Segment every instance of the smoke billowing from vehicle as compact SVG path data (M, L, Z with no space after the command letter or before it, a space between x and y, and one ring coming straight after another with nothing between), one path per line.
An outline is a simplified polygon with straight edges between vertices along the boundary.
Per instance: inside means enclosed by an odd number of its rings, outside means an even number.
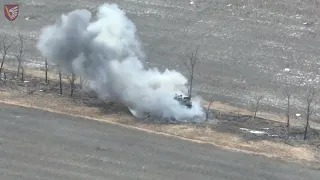
M146 69L140 59L144 58L144 54L142 50L140 42L136 34L136 28L132 21L128 19L123 11L119 9L116 4L104 4L98 8L96 17L92 19L92 14L87 10L83 9L74 11L62 16L54 25L50 25L43 28L37 44L37 48L46 59L60 66L65 73L73 73L78 76L81 76L89 82L91 87L99 96L99 98L108 99L119 101L128 106L135 116L139 116L144 112L149 112L156 116L167 117L173 117L179 120L186 120L195 116L203 116L203 112L199 101L195 100L191 109L181 105L173 98L175 94L186 94L187 88L187 79L179 72L167 70L161 72L157 69Z

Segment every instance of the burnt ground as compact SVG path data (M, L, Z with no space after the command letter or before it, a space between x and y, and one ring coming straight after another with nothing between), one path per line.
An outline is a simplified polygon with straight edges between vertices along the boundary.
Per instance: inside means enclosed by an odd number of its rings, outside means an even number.
M260 118L253 119L252 116L237 114L238 113L222 112L215 110L210 110L207 122L199 123L189 123L190 126L194 126L198 128L210 128L219 132L230 133L242 138L245 141L260 141L264 140L285 143L291 146L296 147L303 145L309 145L315 152L320 152L320 130L313 129L309 129L308 133L307 140L303 140L304 127L299 127L292 125L288 131L285 123L278 122ZM11 97L25 97L32 94L38 94L40 101L49 101L45 98L48 94L51 98L60 96L59 93L59 82L55 80L49 79L49 84L46 84L44 79L27 74L24 75L24 82L22 82L21 77L17 78L16 75L16 71L7 70L6 73L7 80L5 84L2 78L0 82L1 92L6 91L12 94ZM126 107L119 103L107 100L105 101L98 100L98 97L92 92L86 92L81 89L79 83L75 84L76 88L73 97L70 97L70 84L66 81L66 77L63 75L63 96L70 102L74 102L74 106L80 103L86 107L94 107L100 109L98 114L115 114L119 116L132 116ZM147 118L142 120L135 120L143 124L152 124L156 125L169 123L168 121L164 121L157 119ZM171 122L172 126L182 124L177 122ZM123 122L128 124L131 122Z
M217 122L215 126L218 131L225 132L232 132L236 134L241 135L244 139L253 141L262 140L282 141L289 144L294 146L301 144L311 144L320 145L320 130L310 128L308 132L307 139L306 141L303 141L304 127L297 127L293 125L288 129L285 123L273 121L257 117L255 119L251 116L245 115L240 115L233 113L227 113L213 110L212 114Z

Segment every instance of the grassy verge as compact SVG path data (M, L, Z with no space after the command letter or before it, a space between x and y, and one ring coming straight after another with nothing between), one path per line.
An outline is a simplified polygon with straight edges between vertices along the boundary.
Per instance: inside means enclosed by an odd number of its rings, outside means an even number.
M85 92L78 87L75 92L74 96L70 98L70 87L65 77L63 81L63 95L59 95L59 86L57 72L49 72L49 84L44 83L44 72L38 69L26 69L25 78L25 83L18 78L14 77L14 72L8 67L7 74L8 79L6 83L0 81L0 101L5 103L14 104L22 106L38 108L55 112L87 117L108 122L116 123L149 131L176 136L204 143L210 143L222 148L271 157L292 161L310 163L318 162L317 151L317 132L309 142L294 141L296 143L288 143L291 137L281 135L282 126L280 117L277 117L273 120L260 118L254 121L246 116L249 112L245 110L240 111L241 117L237 116L238 121L230 120L230 117L234 117L233 113L239 113L239 109L219 103L214 103L212 107L213 112L219 111L219 117L213 121L201 124L165 124L161 122L144 120L140 122L131 116L126 107L118 103L108 102L100 102L94 95ZM276 138L256 136L249 135L240 131L239 128L251 128L260 126L268 124L268 128L274 130L273 133L279 132ZM298 127L294 133L299 135L300 130ZM289 137L285 139L281 137Z

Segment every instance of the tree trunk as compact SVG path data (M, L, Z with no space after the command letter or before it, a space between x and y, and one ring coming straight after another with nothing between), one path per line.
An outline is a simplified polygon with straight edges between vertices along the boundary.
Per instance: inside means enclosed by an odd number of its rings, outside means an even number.
M60 69L59 72L59 77L60 91L60 95L62 95L62 77Z
M193 79L193 69L190 76L190 81L189 94L190 100L192 96Z
M24 82L24 69L25 68L21 67L21 81Z
M3 56L0 68L0 74L2 72L4 63L5 61L5 56Z
M6 85L7 78L6 73L7 72L3 72L4 78L4 84Z
M73 95L74 89L71 89L71 91L70 96L73 97Z
M21 63L18 59L18 66L17 73L17 77L19 77L21 65Z
M309 125L309 120L307 118L307 123L305 127L304 136L304 140L308 139L307 138L307 134Z
M307 138L307 134L309 125L310 111L310 105L309 103L307 109L307 113L306 122L307 120L304 133L304 137L303 140L306 140Z
M290 126L290 97L288 97L287 102L287 115L286 113L287 117L287 128L291 127Z
M73 97L74 89L74 83L71 83L71 87L70 96Z
M45 81L48 85L48 74L47 76L48 70L48 66L47 59L45 59Z
M253 119L256 119L257 112L259 107L259 104L257 102L256 106Z

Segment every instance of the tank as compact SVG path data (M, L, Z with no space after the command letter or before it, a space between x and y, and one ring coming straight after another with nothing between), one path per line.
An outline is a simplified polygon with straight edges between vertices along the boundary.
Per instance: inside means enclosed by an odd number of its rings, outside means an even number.
M192 105L191 98L188 96L183 97L182 95L175 95L174 100L178 101L181 105L186 106L188 108L192 108Z

